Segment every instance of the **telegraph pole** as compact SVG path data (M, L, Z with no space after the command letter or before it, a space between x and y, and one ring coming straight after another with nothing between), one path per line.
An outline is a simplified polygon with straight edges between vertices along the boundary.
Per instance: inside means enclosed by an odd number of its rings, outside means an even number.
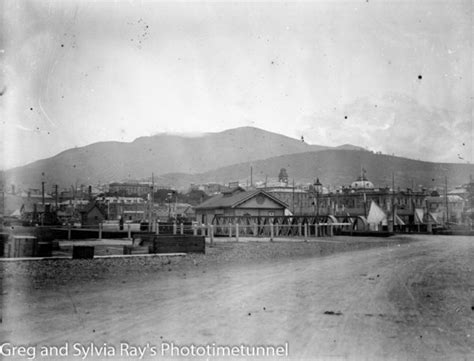
M293 177L293 181L292 196L292 212L294 216L295 208L295 181Z
M57 210L58 207L58 186L56 183L55 188L55 204Z
M250 187L253 188L253 168L251 165L250 170Z
M44 210L45 202L45 196L44 189L45 183L46 182L42 181L42 202L43 208Z
M395 229L395 205L394 201L395 185L394 178L394 174L392 171L392 222L393 232Z
M41 219L41 223L42 227L44 225L45 209L45 198L44 187L45 183L46 182L42 181L42 202L43 210Z
M445 195L446 213L446 225L448 225L449 218L448 214L449 210L448 205L448 188L447 177L445 174Z
M151 232L152 230L153 215L154 199L154 174L152 171L152 183L150 200L151 204L150 205L149 219L148 226L148 231Z

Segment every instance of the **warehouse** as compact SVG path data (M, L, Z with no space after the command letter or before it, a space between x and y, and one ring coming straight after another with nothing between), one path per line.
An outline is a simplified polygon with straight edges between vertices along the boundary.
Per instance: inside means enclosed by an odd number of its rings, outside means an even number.
M282 201L268 193L260 189L247 191L240 187L226 191L207 200L195 208L197 221L203 223L211 223L215 215L234 216L283 216L288 206Z

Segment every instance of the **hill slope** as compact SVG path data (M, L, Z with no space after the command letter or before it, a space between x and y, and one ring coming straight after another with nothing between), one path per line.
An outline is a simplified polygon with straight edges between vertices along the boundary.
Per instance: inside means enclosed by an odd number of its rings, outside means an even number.
M216 133L209 133L196 137L190 137L164 134L148 137L141 137L130 143L116 142L102 142L83 147L70 149L50 158L5 171L6 184L16 184L22 187L39 187L43 179L48 185L59 184L62 188L75 184L93 184L130 179L139 179L151 176L152 172L156 175L173 172L190 173L199 173L229 165L277 156L326 149L327 147L312 145L278 134L251 127L243 127Z
M184 186L192 182L197 183L215 182L222 183L238 180L243 183L250 182L250 167L253 168L253 181L264 181L268 175L268 180L276 181L280 168L286 168L291 182L294 178L297 183L312 183L317 176L324 185L349 185L357 178L363 167L367 172L367 176L377 187L392 186L392 173L394 173L395 187L408 188L413 186L417 188L421 185L427 188L444 187L446 175L448 179L448 188L468 182L470 174L474 174L474 165L446 163L434 163L415 160L363 151L330 149L321 151L279 156L263 160L238 164L195 175L171 174L163 175L164 183Z

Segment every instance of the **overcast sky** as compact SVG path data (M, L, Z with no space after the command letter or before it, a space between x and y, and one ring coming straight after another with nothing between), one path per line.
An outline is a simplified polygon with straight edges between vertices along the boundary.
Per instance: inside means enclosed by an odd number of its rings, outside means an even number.
M8 168L50 156L69 148L107 140L131 141L137 137L164 132L213 132L241 126L254 126L299 139L303 135L308 143L334 146L348 143L391 154L432 161L473 162L472 93L472 1L336 1L237 3L179 3L124 1L23 1L5 0L1 11L0 56L2 71L0 82L0 111L4 140L1 144L0 168Z

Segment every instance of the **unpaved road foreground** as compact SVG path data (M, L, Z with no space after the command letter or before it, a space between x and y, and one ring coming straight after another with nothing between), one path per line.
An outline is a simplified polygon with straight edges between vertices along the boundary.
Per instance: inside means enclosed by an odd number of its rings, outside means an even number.
M42 282L31 275L31 267L5 266L2 299L3 328L0 338L15 344L42 345L68 345L69 353L61 359L80 359L85 356L73 350L72 344L91 345L117 351L112 359L135 359L132 354L120 354L121 343L138 346L157 346L157 355L145 351L144 358L162 359L161 348L166 342L181 345L289 345L289 358L376 360L392 359L409 360L472 360L474 353L474 278L471 264L474 257L474 241L467 237L415 236L384 243L383 247L319 256L314 243L269 244L262 247L292 247L299 250L279 259L262 256L262 263L257 256L260 245L241 245L254 252L245 260L216 258L211 264L205 262L206 256L189 257L185 260L162 260L153 274L153 265L145 264L143 273L136 272L140 266L133 265L131 273L104 266L103 272L97 271L95 281L87 283L73 272L58 271L63 277L47 277L48 269L43 269ZM224 244L228 252L215 254L232 254L232 244ZM18 270L18 276L8 275L11 270Z

